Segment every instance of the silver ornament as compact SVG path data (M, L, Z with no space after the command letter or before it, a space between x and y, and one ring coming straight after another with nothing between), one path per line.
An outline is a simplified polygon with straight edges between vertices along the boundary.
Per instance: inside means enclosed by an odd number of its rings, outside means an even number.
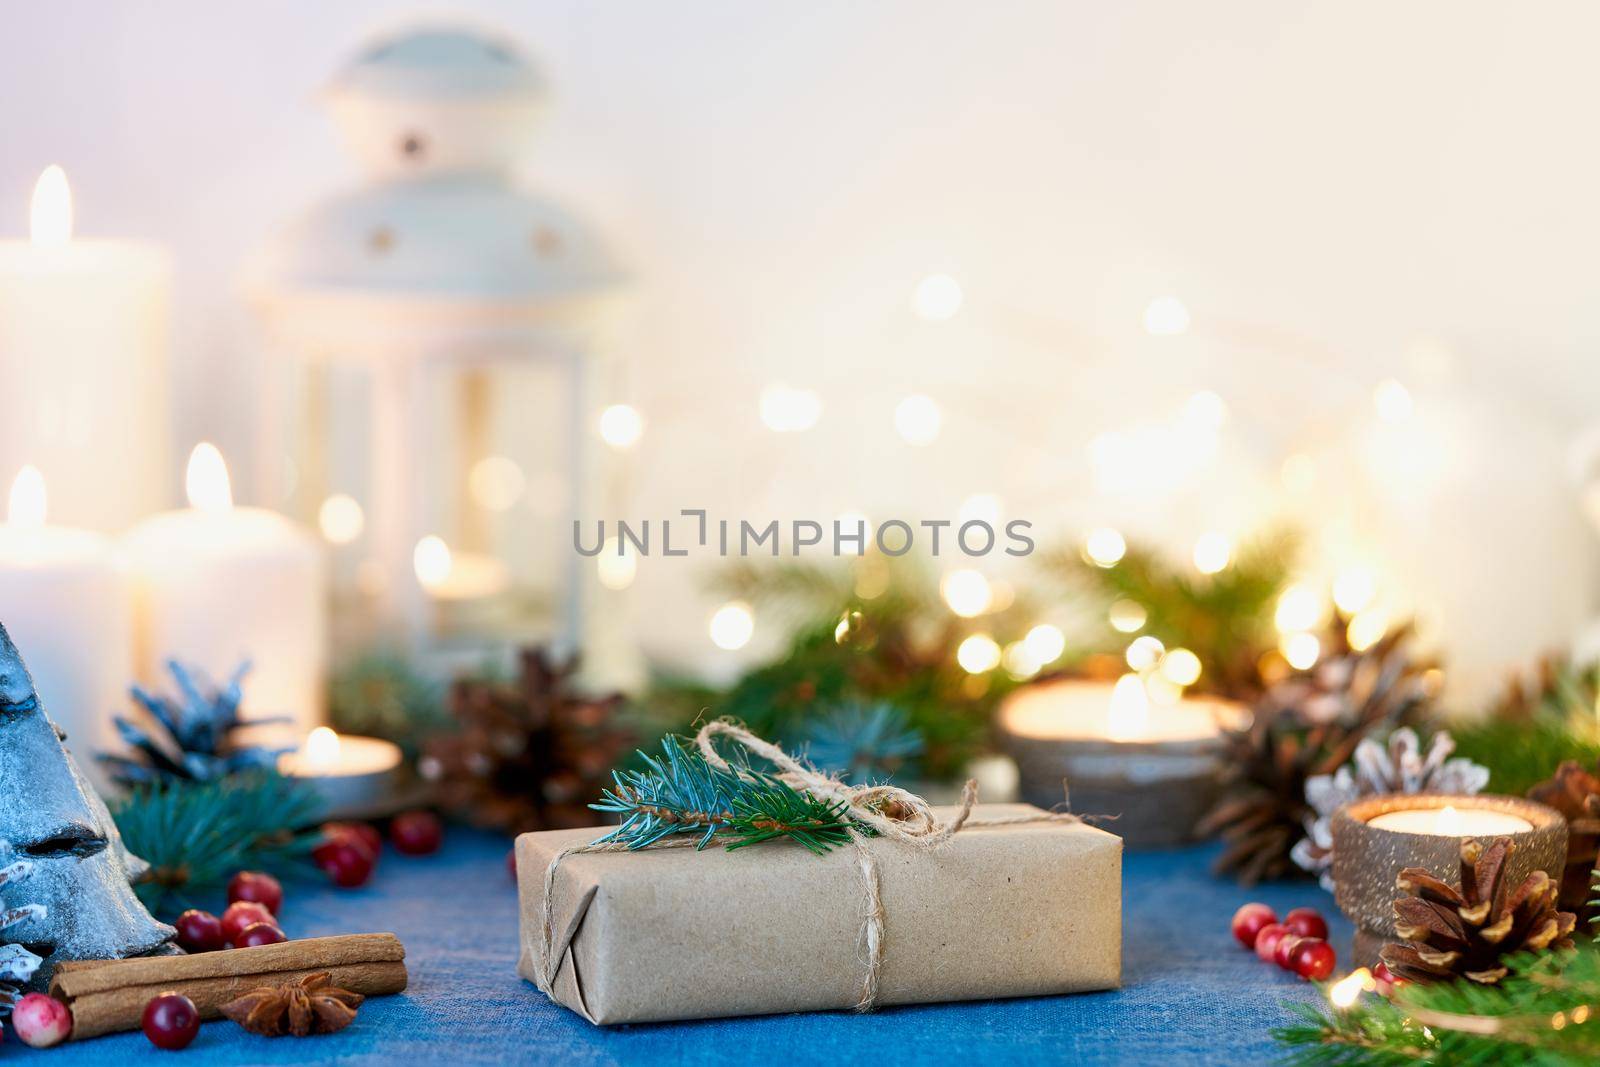
M128 853L106 806L79 769L56 726L47 717L22 658L5 629L0 624L0 840L10 844L10 872L20 863L28 866L14 875L26 889L26 901L36 907L5 930L5 939L42 958L30 978L32 988L44 988L56 963L63 960L120 958L165 951L176 931L154 919L133 893L130 882L145 871L147 865Z

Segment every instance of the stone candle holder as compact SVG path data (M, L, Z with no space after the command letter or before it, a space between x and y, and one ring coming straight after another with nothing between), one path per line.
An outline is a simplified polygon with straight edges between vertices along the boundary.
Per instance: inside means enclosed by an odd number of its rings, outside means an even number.
M1225 731L1248 720L1248 711L1233 702L1203 697L1184 699L1182 711L1186 716L1205 720L1206 729L1186 736L1162 736L1159 726L1147 736L1117 737L1091 733L1082 711L1108 707L1113 686L1087 680L1065 680L1041 684L1011 696L1000 709L998 731L1002 750L1018 763L1020 795L1025 802L1048 809L1068 799L1074 814L1114 816L1103 828L1123 838L1129 849L1173 847L1194 840L1194 827L1217 800L1227 751ZM1019 714L1023 698L1041 701L1045 713L1025 722ZM1173 708L1153 708L1150 713L1158 718L1174 714ZM1062 713L1059 728L1052 720L1058 704ZM1066 726L1068 711L1076 712L1074 726Z
M1473 837L1486 844L1495 837L1508 837L1514 846L1507 863L1507 884L1517 885L1535 870L1543 870L1559 883L1566 862L1567 822L1557 810L1524 798L1490 795L1393 795L1370 797L1345 805L1332 816L1333 868L1337 904L1356 927L1353 961L1358 966L1374 966L1383 943L1399 940L1394 924L1393 902L1404 894L1396 886L1396 878L1405 867L1420 867L1447 884L1460 888L1460 845ZM1369 820L1393 811L1443 809L1449 805L1465 812L1487 810L1517 816L1532 825L1527 831L1485 835L1466 834L1459 836L1398 831L1369 826Z

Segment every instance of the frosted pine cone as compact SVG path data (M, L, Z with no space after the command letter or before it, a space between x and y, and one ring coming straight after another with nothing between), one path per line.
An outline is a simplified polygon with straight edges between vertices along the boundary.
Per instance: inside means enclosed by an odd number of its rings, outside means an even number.
M1306 799L1316 816L1306 820L1306 837L1297 842L1290 855L1301 868L1318 875L1323 888L1333 892L1331 816L1339 807L1363 797L1388 794L1477 794L1488 784L1489 770L1464 758L1449 758L1456 745L1447 732L1435 734L1424 756L1415 730L1404 726L1390 733L1386 747L1370 737L1359 742L1351 762L1331 774L1309 776L1305 785Z

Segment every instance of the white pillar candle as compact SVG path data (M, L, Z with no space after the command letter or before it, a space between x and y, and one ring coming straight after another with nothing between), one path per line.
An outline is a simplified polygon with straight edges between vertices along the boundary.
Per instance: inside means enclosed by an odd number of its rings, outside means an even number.
M214 678L224 677L240 660L249 659L254 666L244 685L243 716L289 715L296 736L322 722L325 701L326 619L324 557L319 543L312 534L280 514L261 508L233 506L225 463L213 445L202 443L192 453L187 472L188 509L155 515L138 524L124 540L134 597L136 671L142 682L160 687L167 658L198 667Z
M1491 837L1530 832L1533 824L1523 818L1500 811L1476 808L1458 808L1448 805L1441 808L1416 808L1392 811L1375 816L1366 823L1370 827L1397 832L1457 837Z
M117 533L167 502L170 471L167 360L171 265L163 248L135 242L73 239L71 195L61 169L52 166L40 179L34 193L31 240L0 241L0 379L11 402L0 426L0 470L14 471L27 462L40 468L51 485L52 510L59 522Z
M113 712L126 709L132 662L127 591L109 539L94 532L46 525L46 486L37 468L25 467L11 487L6 522L0 526L0 618L24 657L49 717L65 732L79 764L103 791L106 783L93 754L119 748L111 721Z

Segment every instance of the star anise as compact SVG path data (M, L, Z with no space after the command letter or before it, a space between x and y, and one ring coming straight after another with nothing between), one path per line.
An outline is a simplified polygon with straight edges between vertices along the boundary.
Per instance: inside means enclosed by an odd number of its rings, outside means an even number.
M289 1034L298 1037L341 1030L353 1021L364 997L360 994L332 986L330 972L318 972L282 985L256 988L223 1005L222 1013L248 1031L262 1036L273 1037Z

